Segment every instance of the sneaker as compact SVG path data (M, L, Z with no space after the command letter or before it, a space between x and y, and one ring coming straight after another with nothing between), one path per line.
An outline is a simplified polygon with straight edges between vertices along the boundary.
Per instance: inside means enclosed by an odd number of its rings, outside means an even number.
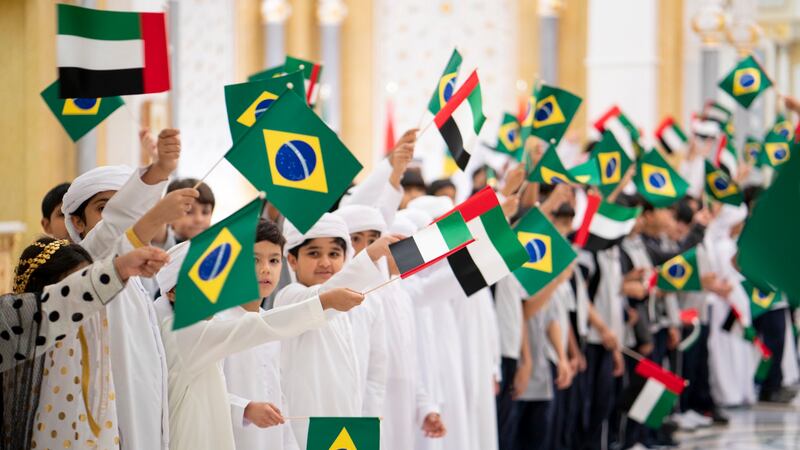
M761 402L772 403L787 404L791 402L794 398L796 394L789 390L784 388L781 388L775 391L762 391L759 395L759 401Z
M727 426L729 423L729 417L725 414L718 408L715 408L706 415L710 417L715 425Z
M696 426L704 428L709 427L713 425L713 419L700 414L695 411L690 409L683 414L696 424Z
M671 418L678 426L681 431L692 431L696 430L698 426L696 422L692 420L686 413L681 414L672 414Z

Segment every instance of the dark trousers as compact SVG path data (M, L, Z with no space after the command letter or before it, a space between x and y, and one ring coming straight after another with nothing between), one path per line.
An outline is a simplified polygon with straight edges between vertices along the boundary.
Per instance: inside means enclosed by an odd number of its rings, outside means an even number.
M517 359L502 357L501 366L501 370L502 380L499 393L496 398L496 404L498 424L499 450L514 450L514 438L517 429L518 415L516 406L512 397L513 383L517 365Z
M682 376L690 382L682 394L680 400L681 410L686 411L691 409L702 413L712 411L716 407L710 394L711 390L709 382L709 367L708 363L709 357L708 347L709 329L708 325L701 325L697 342L682 353ZM688 336L689 330L684 331L684 337Z
M557 392L554 391L554 395L553 400L539 401L518 401L517 406L519 414L519 419L516 437L515 450L552 450L553 446L555 433L554 428L556 410ZM550 364L551 373L555 373L555 366Z
M581 415L585 384L585 371L575 375L572 384L568 389L563 391L563 400L558 403L557 407L556 420L560 422L560 434L554 446L558 450L571 450L577 447L578 443L578 438L579 426Z
M587 450L602 449L603 428L609 417L614 403L614 393L613 360L612 353L606 350L602 345L594 344L589 344L586 349L587 369L585 376L585 392L582 416L580 448Z
M781 366L783 355L786 329L785 308L768 311L763 314L754 320L753 324L767 348L772 352L772 363L768 374L761 386L761 394L774 392L780 389L782 385L782 371Z

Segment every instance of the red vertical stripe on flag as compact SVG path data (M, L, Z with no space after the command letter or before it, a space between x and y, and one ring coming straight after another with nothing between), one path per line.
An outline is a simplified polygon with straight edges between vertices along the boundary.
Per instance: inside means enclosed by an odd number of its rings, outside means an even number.
M615 105L602 116L594 124L595 129L602 133L605 128L605 122L611 118L618 116L621 112L619 107Z
M307 98L307 104L311 105L312 96L313 92L317 87L319 75L320 67L318 64L314 64L312 68L311 77L310 75L308 91L306 94Z
M661 123L657 128L655 132L655 136L659 138L660 138L663 133L665 129L673 125L674 121L671 117L667 117L663 119Z
M447 121L455 110L472 92L479 82L477 73L474 69L469 77L459 88L453 96L449 99L445 105L435 116L434 121L438 128L441 128L443 124Z
M165 13L140 13L141 36L143 40L144 52L143 89L145 93L163 92L170 89L170 80L165 19Z
M385 154L388 155L392 150L395 144L394 125L393 108L393 104L391 99L387 99L386 108L386 118L385 141Z
M487 212L493 208L499 205L499 201L494 191L490 186L486 186L468 199L451 210L439 217L434 222L446 217L455 211L460 211L465 223Z
M727 136L723 133L720 137L717 149L715 155L714 159L714 163L715 167L720 168L720 161L722 152L726 149L727 141Z
M599 195L591 194L587 196L587 204L582 223L575 235L573 243L583 248L588 239L590 226L593 218L598 209L602 199Z
M635 371L638 375L647 378L653 378L660 382L669 390L677 395L679 395L685 387L685 380L679 376L671 372L664 369L654 362L646 358L643 358L638 361Z

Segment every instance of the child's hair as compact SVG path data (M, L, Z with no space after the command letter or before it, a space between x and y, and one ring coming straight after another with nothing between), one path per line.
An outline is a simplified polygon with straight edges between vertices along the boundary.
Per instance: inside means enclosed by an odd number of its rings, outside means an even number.
M426 184L422 176L420 168L412 168L407 170L401 179L400 183L403 188L416 187L425 190L426 188Z
M303 247L308 245L313 239L306 239L303 243L287 251L296 258L298 257L299 250ZM346 251L347 247L347 242L343 239L339 237L333 237L334 243L342 248L343 251Z
M454 183L450 179L444 178L446 179L441 179L433 181L427 188L427 195L436 195L436 192L442 189L449 187L455 189L456 187Z
M213 209L215 206L215 198L212 190L206 183L202 182L197 187L200 196L196 199L198 203L210 205ZM173 181L168 185L167 190L168 193L179 189L192 188L197 185L199 180L192 178L184 178L182 179L177 179Z
M261 218L256 229L256 242L260 242L267 241L279 246L282 252L285 245L286 240L281 231L275 223L267 219Z
M48 219L57 206L63 201L63 197L71 184L66 182L55 186L46 193L42 201L41 208L43 218Z
M48 237L42 237L23 250L15 272L14 293L31 292L42 292L46 286L56 283L82 263L92 263L92 259L88 252L81 246L65 240L58 240Z

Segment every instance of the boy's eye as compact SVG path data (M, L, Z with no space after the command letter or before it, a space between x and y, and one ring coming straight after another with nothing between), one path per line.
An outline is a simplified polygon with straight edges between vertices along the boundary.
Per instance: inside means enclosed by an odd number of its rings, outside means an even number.
M270 261L271 264L276 264L280 263L280 259L274 258L273 257Z

